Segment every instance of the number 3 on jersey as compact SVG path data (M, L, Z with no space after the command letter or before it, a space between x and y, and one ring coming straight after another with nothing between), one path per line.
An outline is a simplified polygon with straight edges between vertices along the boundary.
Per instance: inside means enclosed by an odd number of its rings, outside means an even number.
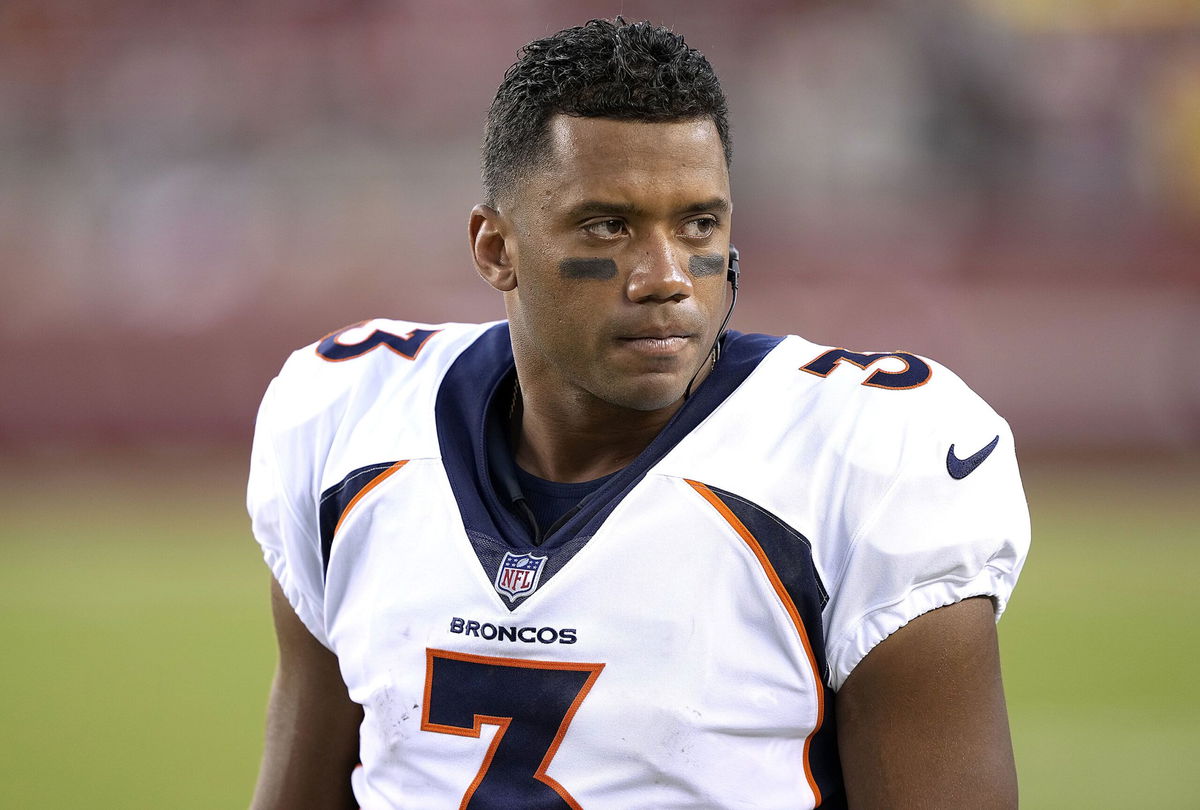
M415 329L403 335L399 335L374 328L359 341L347 342L344 338L363 332L368 322L364 321L329 334L319 342L316 349L317 355L330 362L338 362L359 357L383 345L394 353L411 360L415 358L428 340L440 330Z
M930 378L932 371L929 365L919 357L906 352L866 353L858 353L839 348L824 353L799 369L822 378L828 377L844 360L861 369L865 369L885 358L895 358L904 363L904 369L897 371L876 370L860 384L864 386L895 390L905 390L915 388L925 384Z
M459 810L508 810L515 807L532 810L580 810L580 805L546 772L573 718L603 668L604 664L538 661L484 656L428 649L425 694L421 729L426 731L479 738L483 724L498 726L478 772L463 797Z

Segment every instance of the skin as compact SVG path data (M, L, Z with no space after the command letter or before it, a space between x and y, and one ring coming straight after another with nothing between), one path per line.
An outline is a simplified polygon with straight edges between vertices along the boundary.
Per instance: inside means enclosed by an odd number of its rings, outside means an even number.
M279 653L279 660L268 702L266 736L262 761L251 810L331 810L358 807L351 792L349 775L358 761L358 735L363 716L362 707L349 698L336 655L317 641L299 619L276 581L271 582L271 601Z
M856 667L836 695L839 751L850 807L931 810L962 808L997 810L1017 807L1017 779L1001 677L997 637L991 600L983 597L969 599L921 615L877 645Z
M588 481L622 468L636 457L682 404L687 384L698 374L696 385L707 375L709 354L727 307L727 286L722 274L711 272L714 263L723 268L728 249L731 207L728 172L716 128L708 118L657 124L559 116L549 122L550 146L548 158L495 208L481 204L472 211L468 230L479 275L504 295L523 404L516 445L516 463L537 476L563 482ZM589 260L608 260L617 272L564 272Z
M728 305L724 270L731 210L728 173L715 127L707 120L655 124L561 117L551 120L551 155L497 207L475 206L468 230L479 275L504 295L522 396L516 456L521 467L544 478L565 482L587 481L622 468L640 453L679 408L692 377L698 385L708 373L709 352ZM856 808L1015 808L1016 783L991 602L979 597L929 612L878 644L853 671L835 697L839 748L850 805ZM320 810L353 806L348 775L356 762L362 709L348 698L335 656L309 634L275 584L272 594L280 658L268 709L267 742L252 810Z

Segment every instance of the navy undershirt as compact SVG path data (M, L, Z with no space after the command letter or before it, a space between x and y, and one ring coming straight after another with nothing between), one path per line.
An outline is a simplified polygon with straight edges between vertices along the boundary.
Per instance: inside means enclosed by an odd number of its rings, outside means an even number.
M591 494L602 487L616 472L587 482L563 483L547 480L526 472L517 465L509 438L508 416L504 412L504 403L512 403L511 392L515 379L502 383L501 395L494 398L485 439L487 446L488 465L494 486L501 500L513 515L526 524L536 545L540 545L557 527L557 523L574 510Z
M587 482L565 483L550 481L533 475L514 464L516 478L525 500L538 524L542 533L555 524L560 518L584 499L602 486L614 473Z

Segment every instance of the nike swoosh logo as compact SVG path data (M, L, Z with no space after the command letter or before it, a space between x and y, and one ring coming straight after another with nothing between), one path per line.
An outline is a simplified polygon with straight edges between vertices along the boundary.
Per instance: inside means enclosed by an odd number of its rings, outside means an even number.
M963 479L974 471L992 452L998 444L1000 438L998 434L993 440L980 450L964 459L958 458L955 454L955 444L950 446L946 459L947 469L951 477L957 480Z

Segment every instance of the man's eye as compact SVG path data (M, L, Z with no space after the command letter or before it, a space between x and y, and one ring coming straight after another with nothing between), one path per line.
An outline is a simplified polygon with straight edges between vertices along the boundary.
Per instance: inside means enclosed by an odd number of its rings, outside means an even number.
M712 235L717 226L717 221L709 216L701 219L690 220L684 224L683 235L689 238L706 238Z
M584 226L584 230L591 235L603 238L612 238L621 235L624 230L624 221L617 219L608 219L590 223Z

